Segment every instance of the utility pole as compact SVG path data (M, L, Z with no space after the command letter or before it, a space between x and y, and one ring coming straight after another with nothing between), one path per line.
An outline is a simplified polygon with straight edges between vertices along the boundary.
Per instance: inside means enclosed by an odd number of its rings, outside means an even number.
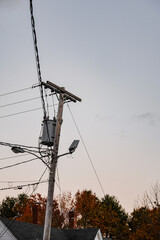
M63 106L65 102L69 100L70 101L76 102L77 101L81 101L81 99L71 93L60 87L56 85L51 82L47 81L47 83L42 82L42 86L43 84L45 88L48 88L52 90L50 91L57 93L55 94L59 94L59 100L57 118L55 132L54 140L52 157L50 167L49 181L48 188L48 193L46 209L45 217L44 230L43 236L43 240L50 240L51 226L52 218L53 198L54 193L55 177L57 163L58 157L58 152L60 136L62 120L63 110Z

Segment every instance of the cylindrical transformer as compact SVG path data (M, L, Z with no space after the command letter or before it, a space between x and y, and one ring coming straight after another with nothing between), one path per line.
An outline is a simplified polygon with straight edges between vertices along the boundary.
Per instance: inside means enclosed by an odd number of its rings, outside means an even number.
M44 119L42 127L42 133L41 140L41 144L49 146L53 146L54 137L55 133L56 121L55 117L53 120L45 119Z

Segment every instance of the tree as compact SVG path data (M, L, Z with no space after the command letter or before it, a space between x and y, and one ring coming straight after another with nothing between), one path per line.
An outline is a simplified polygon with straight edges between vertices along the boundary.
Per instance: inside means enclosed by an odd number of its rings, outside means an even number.
M146 207L142 207L138 209L136 209L131 213L131 217L129 225L131 230L130 236L130 240L154 240L159 239L160 235L160 209L159 207L152 209L152 210Z
M41 225L44 225L45 216L46 204L47 201L46 198L42 197L41 194L37 194L33 195L29 198L28 198L26 202L22 207L20 203L17 203L16 208L22 214L16 219L19 221L25 222L34 223ZM62 228L63 220L64 220L63 215L61 215L59 208L59 206L56 200L53 200L53 204L52 221L52 227Z
M0 216L8 218L12 218L16 216L17 215L17 211L14 208L16 201L17 203L17 198L7 196L2 202L0 206Z
M150 190L145 192L143 196L138 200L137 206L131 214L129 225L131 230L130 237L131 240L139 240L143 239L152 240L159 239L160 237L160 185L158 181L154 186L152 186Z
M0 206L0 215L3 217L9 218L13 218L19 215L20 213L19 209L16 208L17 203L18 204L22 206L27 198L28 196L25 194L19 194L17 198L13 197L11 197L7 196L2 202Z
M84 190L81 192L78 191L75 195L75 211L78 219L77 223L78 227L86 228L87 227L93 227L93 222L95 222L96 213L98 208L99 201L94 192L93 194L91 190Z
M142 197L139 197L138 201L137 199L137 207L134 207L137 209L142 207L146 207L147 208L152 209L156 207L160 206L160 183L157 181L151 188L149 191L145 191Z
M124 239L122 240L128 239L129 231L128 222L128 216L125 212L125 211L120 204L116 197L107 195L103 198L101 200L97 197L95 193L92 193L92 191L85 190L81 192L78 191L75 196L75 209L78 216L78 227L84 227L82 228L91 227L96 227L100 228L103 235L112 237L114 239L120 239L118 240Z
M63 221L62 228L68 228L69 226L69 212L73 210L75 206L74 203L74 198L73 200L71 192L64 192L60 194L56 197L56 199L58 203L61 214L62 217L63 215Z
M101 200L99 208L99 222L97 226L100 227L101 230L103 234L112 238L113 239L119 239L119 240L123 239L128 239L129 232L128 221L128 216L125 212L125 211L120 204L116 197L114 196L105 195L105 197Z

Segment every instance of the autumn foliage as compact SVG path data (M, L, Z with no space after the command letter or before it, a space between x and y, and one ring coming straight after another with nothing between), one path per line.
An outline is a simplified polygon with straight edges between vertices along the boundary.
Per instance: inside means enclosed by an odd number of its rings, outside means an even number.
M73 196L70 192L63 193L59 195L53 200L52 227L61 228L69 228L69 212L73 212L76 219L76 228L87 228L89 227L100 228L103 236L109 237L116 240L160 240L160 209L159 200L156 189L156 201L152 200L146 194L149 203L144 206L137 207L130 215L127 214L115 196L106 195L101 199L97 197L97 195L90 190L85 190L79 191ZM10 197L6 197L0 205L0 216L18 220L19 221L39 224L44 225L46 205L47 201L46 198L41 196L41 194L36 194L29 197L25 194L21 194L16 198ZM146 198L145 199L145 203L147 203Z

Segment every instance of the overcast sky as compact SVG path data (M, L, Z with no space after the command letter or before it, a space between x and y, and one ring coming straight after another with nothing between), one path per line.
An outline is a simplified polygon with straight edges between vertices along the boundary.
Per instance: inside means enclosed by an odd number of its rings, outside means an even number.
M131 212L138 195L140 196L160 179L159 171L160 167L160 111L159 107L160 101L160 70L159 66L160 60L160 2L156 0L58 0L33 0L34 13L38 43L42 76L44 83L48 80L68 90L82 99L82 103L73 103L69 104L75 120L105 193L116 196L126 211ZM37 97L40 97L39 89L31 87L38 82L30 21L29 1L23 0L0 0L0 95L29 87L28 90L0 97L0 141L37 146L43 115L42 109L6 117L5 116L41 107L41 100L38 99L19 104L3 107L1 106L8 104ZM99 197L103 197L103 193L95 175L89 158L81 141L78 148L72 158L66 157L59 159L58 167L60 187L62 191L70 191L74 194L77 190L92 189ZM46 167L38 160L11 168L1 170L0 177L0 188L28 184L24 181L38 180ZM66 104L64 110L60 147L60 154L65 152L73 139L81 139ZM31 156L3 160L2 158L14 156L8 147L1 146L0 151L0 168L18 162L31 159ZM0 202L6 195L15 196L23 191L31 194L32 188L28 189L0 191ZM47 183L39 185L37 192L47 197ZM60 189L56 186L55 195L60 193ZM45 180L49 177L47 172L42 179ZM52 118L54 109L49 109ZM10 183L17 180L17 183Z

